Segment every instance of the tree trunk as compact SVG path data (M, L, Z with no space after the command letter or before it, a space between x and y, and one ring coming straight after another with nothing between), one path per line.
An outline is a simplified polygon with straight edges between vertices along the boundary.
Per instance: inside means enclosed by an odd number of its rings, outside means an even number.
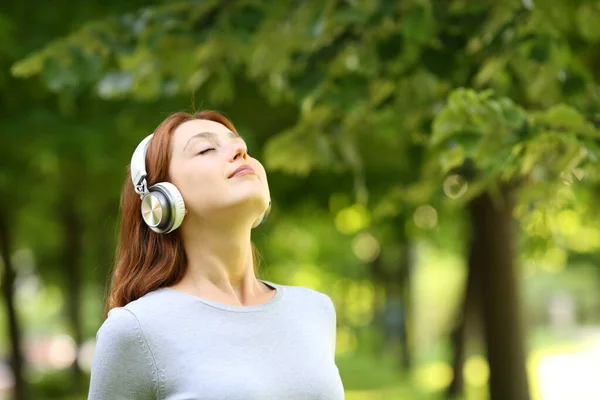
M518 293L518 285L514 269L513 235L511 231L512 217L512 199L508 191L504 191L501 197L501 204L494 204L489 194L483 194L471 201L469 208L471 219L472 243L472 268L478 269L481 279L480 291L484 332L490 369L490 380L489 385L491 400L529 400L528 384L525 366L525 353L520 312L520 301Z
M14 376L14 400L26 400L28 397L26 383L23 376L24 364L24 359L22 353L20 328L14 304L14 285L15 275L11 260L11 250L10 225L6 213L0 214L0 246L2 259L4 260L4 268L1 285L3 298L6 309L6 313L8 321L9 337L11 348L10 362Z
M76 347L76 354L77 356L82 342L82 325L80 315L82 278L81 277L82 241L82 229L74 204L66 199L62 206L63 223L65 242L64 254L65 276L67 291L67 313ZM83 375L76 356L75 362L71 366L72 382L74 393L80 393L83 388Z
M381 272L381 253L376 258L369 263L369 268L370 278L376 292L377 294L382 293L383 300L381 305L380 303L378 295L374 296L372 304L373 314L371 325L376 331L383 334L381 341L375 341L375 347L372 349L375 354L380 354L385 350L387 338L385 334L386 328L384 310L388 294L386 280L382 278Z
M477 306L481 303L480 288L481 286L479 270L474 264L475 260L475 255L474 248L471 246L469 253L466 284L464 290L464 295L460 312L459 311L458 322L451 334L451 339L453 351L453 379L447 391L447 397L452 398L464 393L464 385L463 368L466 356L466 346L468 342L468 335L473 322L480 317L480 307Z
M404 307L404 318L402 326L401 339L402 344L401 348L402 366L404 370L408 372L412 365L412 358L410 334L411 308L411 267L410 246L404 234L400 244L402 247L402 265L400 267L400 286L402 302Z
M464 382L463 369L465 358L465 354L466 340L465 336L466 326L466 319L464 315L462 315L459 322L455 328L450 334L451 344L453 351L453 358L452 362L453 376L452 380L447 390L446 395L447 399L451 399L464 393Z

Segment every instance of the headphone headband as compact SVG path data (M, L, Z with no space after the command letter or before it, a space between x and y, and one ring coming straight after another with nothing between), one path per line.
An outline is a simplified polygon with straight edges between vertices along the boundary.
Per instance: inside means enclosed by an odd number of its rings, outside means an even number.
M131 159L130 170L132 182L137 193L141 195L147 193L147 189L145 181L147 174L145 163L146 154L149 143L153 136L153 134L151 134L143 139L136 148Z

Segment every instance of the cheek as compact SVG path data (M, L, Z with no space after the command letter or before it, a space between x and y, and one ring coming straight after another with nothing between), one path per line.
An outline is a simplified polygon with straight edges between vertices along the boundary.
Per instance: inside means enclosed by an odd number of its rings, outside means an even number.
M252 166L255 170L264 184L266 190L268 194L269 192L268 178L266 172L266 171L260 162L256 161Z
M255 162L252 166L255 170L257 174L260 178L261 180L267 188L268 190L268 178L266 172L266 171L263 166L259 162Z
M178 187L185 201L191 203L196 203L208 197L210 197L211 193L219 192L219 180L217 176L205 168L207 167L202 168L195 166L189 166L180 170L180 174L176 177L179 183Z
M255 171L256 171L258 175L266 181L267 181L266 171L263 166L260 162L254 159L250 164Z

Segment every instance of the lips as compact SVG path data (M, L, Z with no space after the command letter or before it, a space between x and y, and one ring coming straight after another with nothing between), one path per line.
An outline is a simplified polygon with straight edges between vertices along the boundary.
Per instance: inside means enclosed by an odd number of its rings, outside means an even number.
M230 178L234 177L235 176L240 173L244 172L249 173L247 172L255 173L254 169L248 165L242 165L233 172L229 177Z

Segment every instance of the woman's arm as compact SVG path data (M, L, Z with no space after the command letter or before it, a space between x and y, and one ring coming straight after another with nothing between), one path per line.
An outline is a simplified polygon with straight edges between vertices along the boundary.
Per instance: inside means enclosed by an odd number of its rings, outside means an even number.
M90 390L88 396L88 400L153 399L157 398L159 380L157 366L140 326L139 322L134 314L125 308L120 307L110 310L108 317L98 331L96 336L97 340L91 370Z

